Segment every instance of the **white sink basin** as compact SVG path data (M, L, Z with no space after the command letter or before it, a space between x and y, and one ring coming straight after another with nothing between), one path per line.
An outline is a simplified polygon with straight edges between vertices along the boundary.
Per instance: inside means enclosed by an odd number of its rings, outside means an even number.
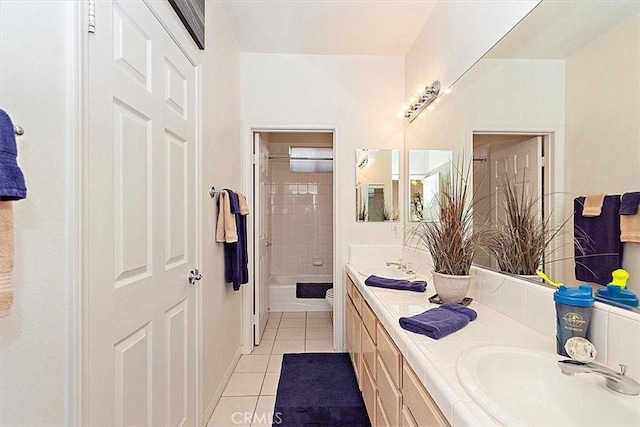
M400 270L394 266L374 266L370 267L364 267L358 270L360 274L366 277L373 275L380 277L394 279L399 279L408 280L412 279L416 277L415 273L408 274Z
M564 359L558 355L505 346L474 347L462 353L457 362L457 372L460 382L467 391L485 410L502 423L509 426L525 425L530 426L551 425L558 426L636 426L640 425L640 396L629 396L616 393L606 387L604 378L594 374L577 374L573 376L562 375L556 361Z

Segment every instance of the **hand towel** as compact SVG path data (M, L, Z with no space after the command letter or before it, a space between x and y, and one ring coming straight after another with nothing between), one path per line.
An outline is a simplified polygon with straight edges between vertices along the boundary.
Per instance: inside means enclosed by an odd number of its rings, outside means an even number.
M594 195L590 195L585 198L583 211L582 215L586 217L596 217L601 215L602 208L605 196L605 194L596 194Z
M235 222L238 237L236 242L225 242L224 246L225 264L225 282L233 284L233 290L238 291L241 285L247 283L249 278L248 269L247 229L246 220L246 214L242 214L243 209L241 207L239 194L229 189L222 190L228 194L229 208L230 212Z
M13 301L13 291L11 285L11 276L14 263L14 246L13 223L13 217L12 202L8 201L0 201L0 294L0 318L9 314Z
M474 310L455 303L446 303L437 308L431 309L417 315L409 317L401 317L399 320L400 326L404 329L415 333L422 334L437 340L458 330L464 327L470 322L477 318L477 314Z
M27 192L23 174L17 163L17 148L13 123L7 113L0 109L0 201L6 201L24 199Z
M623 194L621 201L620 209L619 211L620 215L636 215L638 212L638 208L640 204L640 192L632 192Z
M233 243L238 241L237 229L236 224L235 217L231 210L229 195L227 190L221 190L218 200L219 209L216 234L216 241L219 242Z
M427 284L425 281L415 281L413 282L405 280L385 278L373 275L368 277L365 281L365 285L373 287L377 287L400 290L404 290L418 292L425 292Z
M584 197L574 198L574 239L575 277L577 281L592 282L604 285L610 283L613 271L622 267L623 251L623 245L620 239L620 195L609 195L604 198L600 217L587 217L583 216Z
M236 192L237 195L239 200L240 212L241 215L248 215L249 213L249 209L248 204L246 198L242 193Z

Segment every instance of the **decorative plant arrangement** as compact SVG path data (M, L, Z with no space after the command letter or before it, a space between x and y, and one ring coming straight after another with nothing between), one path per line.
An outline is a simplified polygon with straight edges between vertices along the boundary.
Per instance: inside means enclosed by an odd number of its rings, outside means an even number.
M439 209L440 217L439 221L430 221L420 222L414 229L409 232L410 239L415 240L429 251L433 260L434 276L434 285L442 302L460 302L466 295L471 281L470 270L475 255L493 240L494 229L484 226L474 226L471 178L471 167L452 165L452 174L450 182L446 183L439 198ZM456 286L449 280L454 276L458 278L462 277L462 283Z
M549 218L541 218L538 207L541 199L532 196L525 191L524 184L519 186L514 179L506 179L501 190L504 197L504 221L496 226L496 230L489 242L488 249L496 260L501 271L521 275L534 275L540 267L548 247L569 220L568 219L558 226L553 226Z

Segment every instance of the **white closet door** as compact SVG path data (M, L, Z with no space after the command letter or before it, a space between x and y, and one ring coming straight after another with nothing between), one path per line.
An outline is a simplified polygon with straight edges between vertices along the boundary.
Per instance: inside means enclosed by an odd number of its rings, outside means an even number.
M195 151L197 130L196 70L143 1L98 1L96 5L96 33L89 36L88 137L86 144L85 199L84 204L85 282L87 293L83 327L86 336L83 370L83 423L87 425L192 425L196 423L196 287L187 280L188 272L195 267L196 255Z

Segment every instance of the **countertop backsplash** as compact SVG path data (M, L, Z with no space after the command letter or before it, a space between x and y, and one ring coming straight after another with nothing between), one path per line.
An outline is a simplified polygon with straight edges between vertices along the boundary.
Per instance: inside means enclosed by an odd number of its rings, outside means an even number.
M475 276L469 295L479 302L539 332L551 337L555 337L555 305L553 299L554 288L542 284L538 285L529 281L482 268L473 268ZM590 328L590 338L597 350L597 361L617 370L620 363L628 366L627 375L640 381L640 314L601 303L596 302ZM405 262L411 262L417 269L419 275L427 278L429 282L427 293L434 292L430 281L431 265L429 253L404 246L380 246L350 245L350 264L357 265L383 265L388 261L396 261L401 258Z

